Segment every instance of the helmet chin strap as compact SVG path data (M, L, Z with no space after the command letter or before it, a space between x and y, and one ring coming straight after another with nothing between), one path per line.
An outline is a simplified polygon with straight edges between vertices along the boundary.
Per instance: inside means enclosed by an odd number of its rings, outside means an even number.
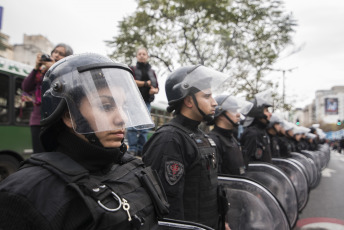
M194 95L193 93L192 95L191 95L194 102L198 110L202 116L204 121L209 122L210 122L214 119L214 115L208 114L208 115L206 114L199 108L197 100L195 96Z
M101 143L97 136L96 137L95 133L89 133L87 134L83 134L91 144L104 148L104 147Z
M238 127L239 125L239 123L235 123L233 120L228 117L226 113L223 113L223 115L233 126L234 127Z

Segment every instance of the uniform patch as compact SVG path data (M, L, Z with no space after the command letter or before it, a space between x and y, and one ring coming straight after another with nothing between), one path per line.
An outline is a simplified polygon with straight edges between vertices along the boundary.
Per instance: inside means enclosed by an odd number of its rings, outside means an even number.
M255 154L255 158L257 159L261 159L263 154L263 150L261 148L257 148Z
M181 178L184 172L184 165L181 163L177 161L166 161L165 164L165 177L167 181L170 185L175 185Z

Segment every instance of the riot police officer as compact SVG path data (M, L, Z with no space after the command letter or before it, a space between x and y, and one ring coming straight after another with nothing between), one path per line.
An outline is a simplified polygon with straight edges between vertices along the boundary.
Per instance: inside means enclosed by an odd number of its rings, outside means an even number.
M240 140L243 147L243 152L246 168L250 161L261 161L270 163L272 162L271 157L270 140L266 130L268 124L271 116L269 109L273 104L268 100L271 100L271 91L265 91L255 95L252 108L248 114L244 123L245 129Z
M168 199L170 206L170 214L166 217L197 222L206 225L215 229L219 229L219 215L224 213L220 209L222 203L218 204L219 197L217 193L218 187L217 174L218 160L216 154L215 142L208 136L203 133L198 127L202 121L208 121L212 120L215 112L215 108L217 104L212 95L213 90L223 82L228 77L222 73L200 65L195 65L180 68L171 73L168 77L165 84L165 89L168 101L168 106L167 110L170 112L174 111L175 116L169 123L165 124L157 130L145 145L143 151L143 159L144 163L157 170ZM224 209L228 202L224 202Z
M234 134L240 123L241 114L245 115L250 110L253 105L252 103L248 102L227 94L214 97L218 104L215 111L214 128L210 131L209 135L215 142L217 147L219 159L219 173L235 175L241 175L245 173L245 166L240 144L237 138Z
M157 216L162 216L168 212L164 193L151 169L144 166L142 161L126 153L126 147L123 141L125 127L145 128L154 126L152 122L133 79L131 70L128 66L116 63L105 57L95 54L81 54L67 57L54 64L45 75L42 88L42 118L41 123L44 128L41 135L41 140L46 152L40 154L36 154L26 161L19 171L11 175L0 184L0 229L136 229L154 229L158 228Z
M288 138L288 132L293 129L293 126L288 122L284 120L283 119L281 123L281 127L280 131L277 136L278 140L279 149L280 153L280 156L286 158L291 157L291 153L293 148L293 146L290 142Z
M282 120L275 114L272 114L268 125L267 128L267 132L269 136L270 140L271 153L272 157L281 157L280 148L278 138L278 134L280 133Z

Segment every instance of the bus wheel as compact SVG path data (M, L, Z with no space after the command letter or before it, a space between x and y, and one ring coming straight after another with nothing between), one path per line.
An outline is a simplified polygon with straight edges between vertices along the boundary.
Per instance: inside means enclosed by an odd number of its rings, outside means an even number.
M4 179L11 174L15 172L16 172L19 167L19 161L14 157L9 155L3 154L5 155L0 155L0 181Z

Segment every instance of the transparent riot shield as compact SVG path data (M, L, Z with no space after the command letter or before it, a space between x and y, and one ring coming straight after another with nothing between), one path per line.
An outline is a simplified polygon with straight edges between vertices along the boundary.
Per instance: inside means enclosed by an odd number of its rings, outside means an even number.
M292 151L290 160L294 160L297 164L298 161L300 167L300 165L301 165L305 171L306 175L308 175L307 179L309 180L309 186L311 189L315 188L318 183L316 182L319 180L317 170L315 163L312 159L305 156L301 154L296 152L293 152Z
M313 151L306 150L302 150L301 153L302 154L309 158L310 158L314 161L317 168L320 173L322 169L322 167L320 157L320 156Z
M272 158L272 162L279 167L287 174L289 178L292 182L296 191L297 196L298 200L298 210L301 211L306 205L308 201L308 196L309 188L307 182L306 176L302 170L298 165L291 161L287 159L279 158Z
M184 229L203 230L214 230L213 228L197 223L189 221L180 220L165 218L161 220L160 219L158 223L159 225L159 230L173 230Z
M285 212L288 218L290 225L293 227L296 223L298 216L298 209L297 196L296 191L291 181L285 173L278 167L274 165L268 163L262 162L252 162L248 165L248 169L244 175L246 177L256 180L262 184L277 198Z
M231 229L240 230L273 230L277 229L282 230L290 229L289 221L282 207L275 196L264 186L258 182L251 179L237 176L236 177L218 176L219 184L223 185L229 205L229 209L227 214L226 219Z
M320 151L321 151L325 154L326 162L326 166L327 166L330 160L330 147L329 145L325 143L326 144L322 144L318 146L319 150Z

